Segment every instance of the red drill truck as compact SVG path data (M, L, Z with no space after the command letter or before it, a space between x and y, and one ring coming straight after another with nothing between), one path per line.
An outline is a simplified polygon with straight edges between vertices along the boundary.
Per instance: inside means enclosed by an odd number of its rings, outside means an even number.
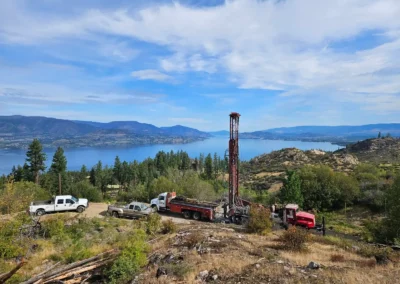
M197 201L199 200L186 198L187 197L176 196L176 192L166 192L159 194L159 196L151 200L151 207L158 211L167 211L181 214L187 219L193 218L195 220L207 219L211 221L215 219L215 210L220 205L216 203Z
M300 226L304 227L308 229L312 229L315 228L315 217L313 214L305 212L299 211L299 206L296 204L287 204L283 210L283 225L288 228L289 224L295 226Z

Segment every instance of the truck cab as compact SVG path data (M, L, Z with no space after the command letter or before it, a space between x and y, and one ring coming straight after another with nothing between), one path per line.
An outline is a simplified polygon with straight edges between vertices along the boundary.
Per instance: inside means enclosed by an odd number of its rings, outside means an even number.
M299 210L299 206L296 204L287 204L284 209L283 212L283 223L286 227L290 224L294 226L300 226L304 227L308 229L311 229L315 227L315 217L312 213L303 212Z
M176 192L166 192L159 194L157 198L152 199L150 203L152 208L157 211L164 211L168 209L168 204L171 199L175 197L176 197Z

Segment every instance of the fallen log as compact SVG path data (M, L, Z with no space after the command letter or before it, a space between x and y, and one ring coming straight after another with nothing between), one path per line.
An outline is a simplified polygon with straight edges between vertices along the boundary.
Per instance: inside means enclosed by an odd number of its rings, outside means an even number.
M44 283L47 283L52 281L61 280L69 277L74 275L78 275L84 272L90 271L99 267L101 267L115 260L113 259L107 259L109 260L102 261L85 267L72 270L73 271L70 270L63 274L55 277L53 277L46 279Z
M49 272L45 274L41 273L26 281L21 283L22 284L31 284L41 279L47 279L54 276L72 269L78 267L79 267L91 262L102 259L104 256L111 255L118 252L118 250L114 249L107 251L90 258L70 264L66 266L57 269L53 271L49 271Z
M16 273L26 262L25 260L22 260L17 266L10 271L1 275L0 276L0 282L1 284L4 283Z

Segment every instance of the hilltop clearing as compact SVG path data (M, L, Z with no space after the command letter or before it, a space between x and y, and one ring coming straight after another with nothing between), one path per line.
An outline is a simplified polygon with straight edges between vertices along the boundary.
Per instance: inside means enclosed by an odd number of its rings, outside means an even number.
M339 150L334 153L346 154L350 154L356 156L359 160L363 162L382 163L400 163L400 139L398 138L386 137L384 138L368 139L349 145L345 148Z
M303 250L299 252L291 251L281 240L283 231L276 232L263 236L244 233L240 228L219 224L198 224L194 225L180 225L177 233L165 236L153 243L148 265L136 279L135 283L263 283L393 283L400 274L400 269L397 256L393 255L389 265L378 265L373 253L369 253L369 249L361 245L357 246L336 238L315 236L311 237ZM310 262L316 264L311 268Z
M345 153L338 153L326 152L319 150L312 150L304 151L294 148L287 148L256 157L247 162L243 162L241 165L242 172L241 179L243 186L255 189L268 189L272 186L277 187L281 182L287 169L295 170L307 165L327 165L336 171L345 172L351 172L360 163L357 157L353 155Z

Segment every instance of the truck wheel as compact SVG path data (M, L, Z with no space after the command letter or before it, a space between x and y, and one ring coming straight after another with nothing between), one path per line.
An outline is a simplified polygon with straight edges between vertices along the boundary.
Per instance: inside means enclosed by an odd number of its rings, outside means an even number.
M83 206L79 206L77 209L78 214L79 213L82 213L84 211L84 207Z
M158 206L154 205L151 207L153 212L157 212L158 210L157 211L157 207Z
M119 213L115 211L112 213L112 215L113 217L118 218L119 218Z
M191 217L191 212L189 211L185 211L183 212L182 212L185 219L190 219Z
M201 213L199 212L194 212L193 215L193 219L196 220L200 220L201 218Z
M45 214L45 210L41 209L39 209L36 211L36 215L39 216L41 216Z

